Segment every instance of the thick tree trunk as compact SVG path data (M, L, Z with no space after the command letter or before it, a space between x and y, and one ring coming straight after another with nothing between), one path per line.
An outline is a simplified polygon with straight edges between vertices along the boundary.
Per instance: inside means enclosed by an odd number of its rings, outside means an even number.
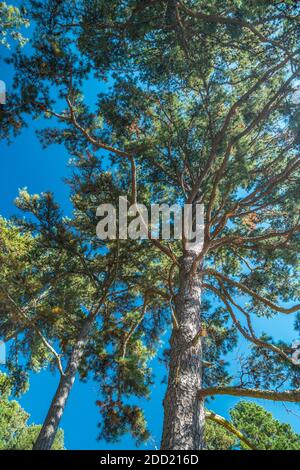
M91 327L94 321L94 316L91 316L87 318L79 335L72 352L64 374L61 378L56 392L51 404L39 435L33 447L33 450L50 450L52 446L68 399L75 380L82 356L83 356L86 344L87 343Z
M204 405L199 399L199 390L201 386L202 362L202 350L201 339L192 345L193 338L201 331L200 307L201 285L201 279L197 274L191 278L189 272L195 255L189 252L182 258L180 272L180 280L179 293L176 299L175 311L179 329L174 328L170 342L171 346L170 357L168 386L164 402L164 422L161 448L165 450L197 450L202 448L205 418Z

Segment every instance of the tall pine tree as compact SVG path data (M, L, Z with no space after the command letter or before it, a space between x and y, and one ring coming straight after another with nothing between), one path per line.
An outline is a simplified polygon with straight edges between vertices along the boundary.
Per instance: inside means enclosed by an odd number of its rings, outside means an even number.
M299 365L293 358L293 346L256 333L256 317L268 318L272 329L272 317L296 314L300 307L298 303L297 253L299 237L299 116L297 98L297 82L299 78L299 5L291 1L278 2L234 0L230 1L116 0L64 1L50 0L45 2L31 1L31 13L35 28L30 51L15 53L10 61L15 70L15 86L8 105L1 115L2 136L18 132L26 122L26 115L42 116L58 123L39 132L43 144L65 144L77 172L71 180L75 213L71 221L60 220L48 195L37 201L26 194L21 195L19 206L37 216L41 225L51 208L49 227L38 226L44 244L51 245L53 226L55 243L66 247L70 257L73 240L79 252L90 251L83 259L94 268L92 278L81 283L85 296L104 268L117 249L119 279L113 279L115 289L123 279L129 292L139 292L130 309L127 300L122 301L120 332L127 331L121 361L117 346L110 359L117 366L109 377L108 400L99 402L104 418L106 439L117 437L134 421L141 430L141 411L119 405L117 383L124 378L123 394L145 395L150 380L148 367L140 369L141 376L125 384L128 371L136 372L134 359L127 357L127 346L143 359L143 341L155 343L161 328L168 320L172 326L170 349L166 355L169 379L165 398L162 449L198 449L204 447L205 405L208 397L220 394L292 402L300 401ZM118 195L127 195L132 202L205 205L205 239L202 251L190 251L186 240L169 243L154 239L136 242L110 241L107 252L95 245L95 208L102 202L116 201ZM238 334L251 344L250 352L238 362L235 377L229 374L222 356L234 347ZM35 448L50 449L61 415L53 404ZM84 364L98 376L105 367L105 356L92 361L76 353L80 367ZM86 337L86 350L103 336L114 334L105 323L94 335ZM95 102L84 98L84 90L89 84L100 91ZM141 302L139 317L128 326L137 302ZM104 283L93 291L93 299L102 299ZM112 85L105 93L99 89L107 81ZM64 263L67 278L71 276L71 267ZM75 299L78 308L82 303L79 292ZM117 306L114 315L118 322Z

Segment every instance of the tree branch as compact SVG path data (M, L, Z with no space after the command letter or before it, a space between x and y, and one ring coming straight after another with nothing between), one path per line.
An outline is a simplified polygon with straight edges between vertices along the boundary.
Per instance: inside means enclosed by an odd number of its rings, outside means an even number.
M273 401L294 402L300 402L300 389L291 390L280 392L269 390L251 389L241 388L233 386L231 387L211 387L199 390L199 398L202 399L208 396L223 395L227 395L240 397L259 398Z
M268 37L263 34L252 24L244 20L238 18L232 17L227 17L215 14L207 14L197 11L192 10L186 6L181 2L178 2L178 7L188 15L202 20L207 22L232 25L241 26L239 27L247 29L250 31L256 36L259 41L263 43L267 43L271 44L285 52L291 59L291 53L283 46L281 42L275 40Z
M269 343L258 338L257 337L252 326L250 316L243 308L236 304L228 293L222 292L209 284L203 283L203 287L208 289L215 293L216 296L221 300L222 300L228 311L231 317L234 324L242 335L249 341L255 344L256 346L273 351L285 360L293 365L295 365L292 360L286 353L276 346L271 343ZM241 312L246 316L248 325L250 332L247 331L241 324L237 318L229 302L230 302ZM224 287L222 283L221 282L221 286Z
M255 446L238 430L235 426L223 417L214 413L215 412L207 411L206 410L205 415L206 419L208 419L222 426L223 427L232 434L234 435L248 447L252 450L257 450Z
M44 293L40 296L29 303L25 308L21 308L14 300L10 295L10 294L3 289L1 289L4 293L10 302L17 310L23 319L32 326L37 335L39 336L42 341L44 345L51 353L54 356L57 363L58 369L61 375L63 376L64 372L61 361L61 357L52 346L44 336L40 330L36 325L33 320L28 317L26 312L28 311L32 303L38 303L47 295L48 291Z
M263 297L252 290L243 284L239 282L235 281L220 273L212 269L206 269L203 273L210 274L218 279L220 279L225 282L227 282L236 287L242 291L250 295L250 296L263 303L272 309L278 312L286 314L290 314L300 310L300 304L296 305L292 307L288 308L281 307L275 304L271 301Z

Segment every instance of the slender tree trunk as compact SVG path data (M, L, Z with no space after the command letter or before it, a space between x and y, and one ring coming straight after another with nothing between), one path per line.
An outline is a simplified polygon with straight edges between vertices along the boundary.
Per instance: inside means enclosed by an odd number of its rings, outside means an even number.
M179 325L179 329L174 328L170 342L171 347L168 386L164 402L164 422L161 448L165 450L197 450L203 448L203 438L205 418L204 404L199 399L198 393L201 386L202 360L202 350L201 339L192 345L192 341L201 330L200 306L201 286L201 279L197 274L191 278L189 272L195 255L188 251L181 260L179 293L175 303L175 313Z
M94 321L95 315L90 315L85 322L74 346L64 374L62 375L57 389L38 437L33 447L33 450L50 450L53 444L65 407L75 380L76 376L88 339L91 327Z

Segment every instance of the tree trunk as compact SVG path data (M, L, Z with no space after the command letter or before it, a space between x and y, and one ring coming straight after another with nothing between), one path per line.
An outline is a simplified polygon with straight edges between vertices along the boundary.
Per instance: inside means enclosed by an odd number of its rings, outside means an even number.
M161 449L166 450L200 450L203 446L203 439L205 418L204 403L200 401L198 393L201 386L202 362L202 350L201 339L192 345L193 338L201 331L200 307L201 285L201 276L197 274L190 278L189 273L195 254L188 251L181 260L179 293L176 298L175 307L175 313L180 329L173 329L170 344L171 344L168 386L164 402L164 422Z
M94 315L90 315L85 322L74 346L64 374L62 375L56 392L51 404L39 435L33 447L33 450L50 450L52 446L68 399L75 380L76 376L88 339L91 327L94 321Z

